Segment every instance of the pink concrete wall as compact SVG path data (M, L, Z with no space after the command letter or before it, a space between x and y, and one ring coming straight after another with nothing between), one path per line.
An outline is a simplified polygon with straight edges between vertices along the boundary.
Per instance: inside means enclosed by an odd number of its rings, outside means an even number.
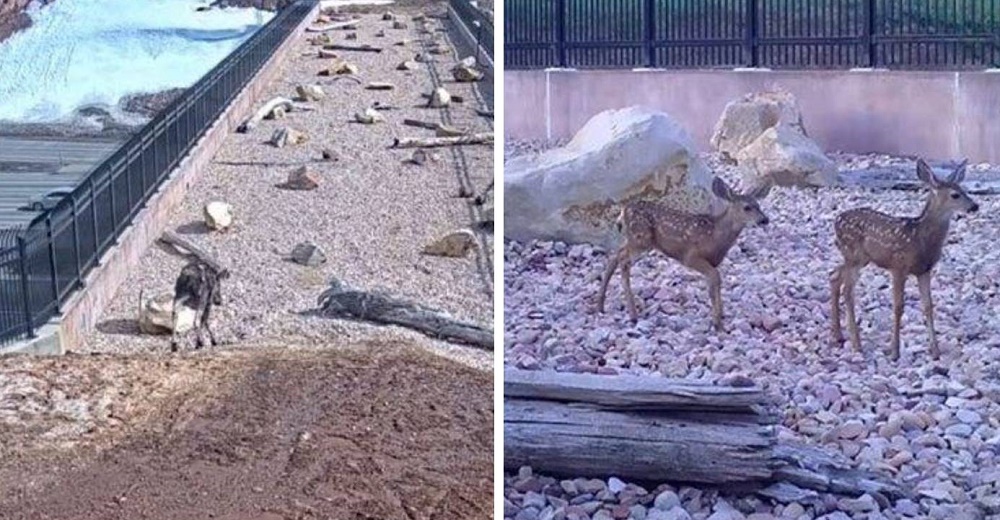
M980 72L822 71L595 71L554 70L548 71L506 71L504 76L505 100L505 137L515 139L568 138L598 111L639 104L665 111L679 120L690 132L698 145L707 151L713 129L727 102L751 92L779 86L793 93L798 99L808 131L826 150L921 155L934 159L968 157L973 161L1000 162L1000 73Z
M101 258L98 265L86 278L84 288L74 293L63 307L63 312L59 319L59 338L62 348L68 351L81 344L84 337L96 327L98 320L129 272L136 267L146 250L161 236L172 212L183 200L190 185L198 180L205 168L228 137L251 113L267 85L279 75L285 57L317 14L318 5L269 60L175 169L119 239L117 244Z

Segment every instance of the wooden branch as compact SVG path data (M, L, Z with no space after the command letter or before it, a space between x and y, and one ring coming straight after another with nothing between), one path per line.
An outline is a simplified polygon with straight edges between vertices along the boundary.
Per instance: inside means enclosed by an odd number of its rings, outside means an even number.
M874 473L853 469L845 458L810 446L779 442L774 427L779 420L775 404L758 386L734 387L652 377L612 376L516 370L507 366L504 377L504 465L510 469L528 465L536 471L558 477L616 477L643 482L689 482L715 485L748 484L767 488L762 493L786 495L816 491L859 496L868 492L882 503L908 495L903 489Z
M453 342L466 344L487 350L493 350L493 330L457 320L443 312L412 302L392 297L382 293L357 290L335 280L328 289L319 296L319 305L324 313L331 316L356 319L381 324L404 326L418 331L429 336Z
M394 140L393 148L431 147L435 147L478 144L493 144L494 134L491 132L452 137L398 138Z
M371 52L380 53L384 49L367 44L358 45L338 44L328 44L323 47L324 49L331 50L357 51L362 52Z
M404 119L403 122L404 125L434 130L436 130L440 124L435 122L427 122L419 120L409 119Z
M189 240L182 237L171 231L164 231L159 240L164 243L170 245L180 252L187 251L187 256L192 256L208 264L219 273L226 270L218 261L202 249Z
M275 97L267 102L260 108L247 120L237 128L237 132L242 133L246 133L250 131L262 120L269 114L279 107L283 108L286 111L290 111L293 107L293 100L282 97Z
M359 24L362 19L355 19L342 22L328 24L320 26L310 26L305 29L308 32L324 32L337 29L350 28Z

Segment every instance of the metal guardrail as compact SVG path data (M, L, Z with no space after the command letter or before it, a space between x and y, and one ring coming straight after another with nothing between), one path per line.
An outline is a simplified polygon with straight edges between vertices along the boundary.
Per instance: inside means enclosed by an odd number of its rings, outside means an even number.
M494 27L493 20L469 0L450 0L450 4L452 8L459 17L464 25L470 30L476 40L477 44L485 50L492 60L494 57Z
M36 330L59 312L59 308L74 291L82 287L84 278L96 265L100 257L111 248L171 172L314 7L318 0L298 0L279 11L272 19L160 113L80 182L72 194L31 222L25 229L0 230L0 345L35 336Z
M824 69L879 68L928 70L979 69L1000 66L1000 1L990 0L709 0L505 0L505 68L522 69L557 67L582 68L719 68L756 67L782 69Z

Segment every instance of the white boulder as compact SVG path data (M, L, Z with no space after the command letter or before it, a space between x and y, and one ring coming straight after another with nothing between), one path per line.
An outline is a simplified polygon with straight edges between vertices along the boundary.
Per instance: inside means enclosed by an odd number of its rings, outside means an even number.
M213 201L206 204L203 209L204 219L206 224L210 229L220 231L227 229L232 225L233 221L232 209L229 204L221 201Z
M712 174L697 154L689 134L679 123L665 113L641 107L604 111L589 120L566 146L539 154L514 158L505 164L504 178L505 200L505 236L517 240L557 240L569 243L589 243L608 248L616 246L622 238L613 225L623 203L635 199L660 200L670 207L683 211L713 213L721 209L721 203L711 193Z

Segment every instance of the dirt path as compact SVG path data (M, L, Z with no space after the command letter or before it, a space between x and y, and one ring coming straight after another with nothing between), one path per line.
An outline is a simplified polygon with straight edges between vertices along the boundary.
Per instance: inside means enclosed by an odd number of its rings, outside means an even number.
M265 348L177 356L73 356L57 359L0 359L0 512L3 519L53 518L96 519L185 518L264 519L490 518L492 510L493 433L492 376L400 344L370 343L344 348L307 349Z

